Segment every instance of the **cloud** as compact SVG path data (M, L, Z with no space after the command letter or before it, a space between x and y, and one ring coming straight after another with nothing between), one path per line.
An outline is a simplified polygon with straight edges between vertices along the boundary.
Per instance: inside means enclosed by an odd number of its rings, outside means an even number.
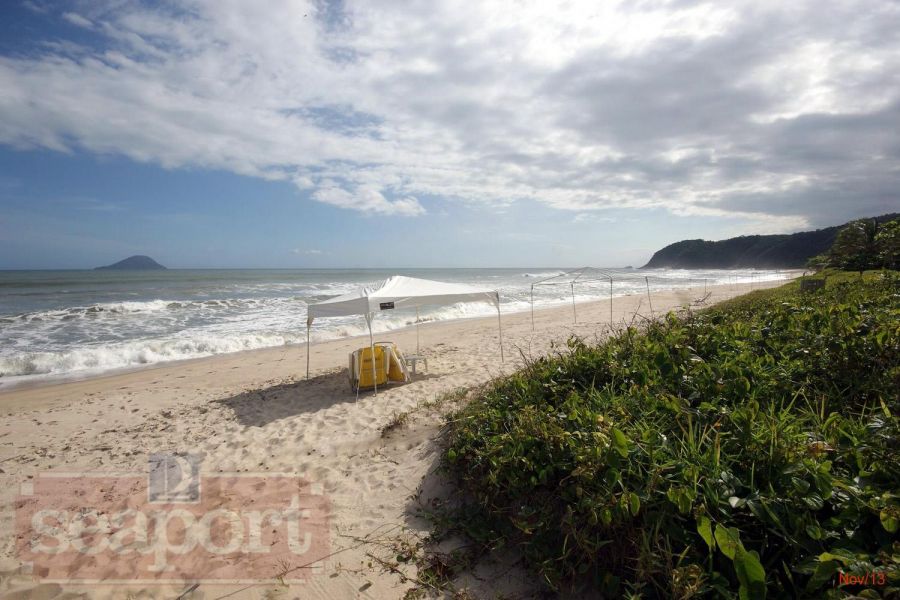
M40 14L44 14L48 12L47 8L31 0L24 0L21 5L33 12Z
M773 229L789 229L889 210L898 203L900 146L895 139L900 109L900 7L889 0L837 1L824 10L814 1L713 3L672 1L539 3L480 2L460 7L448 0L413 5L357 0L334 3L273 0L264 12L238 0L195 0L187 11L174 5L112 0L90 4L58 18L93 28L97 42L43 40L13 56L0 56L0 142L15 147L121 155L170 168L209 168L291 183L316 201L372 215L416 216L426 213L417 198L432 197L495 207L526 199L578 214L612 208L665 208L674 214L739 217Z
M62 14L62 18L71 24L83 28L90 29L93 27L93 23L89 20L82 16L76 13L69 12Z
M572 219L572 223L584 223L588 222L601 223L613 223L617 221L617 218L602 216L592 213L581 212L576 214Z
M316 249L304 249L296 248L291 251L291 252L298 255L317 256L325 254L322 250Z
M313 194L313 198L321 202L343 208L352 209L366 213L373 213L385 215L414 216L423 215L425 211L416 198L410 197L391 200L386 199L380 191L371 187L362 186L351 192L339 187L327 186L317 189Z

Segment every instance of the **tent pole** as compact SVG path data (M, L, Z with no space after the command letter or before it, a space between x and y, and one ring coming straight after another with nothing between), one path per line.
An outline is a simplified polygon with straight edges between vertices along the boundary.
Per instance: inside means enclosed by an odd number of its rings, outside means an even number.
M574 281L571 285L572 294L573 310L573 323L577 325L577 317L575 301L574 286Z
M610 328L612 328L613 320L613 280L610 276Z
M373 336L372 329L372 319L370 315L367 315L367 319L370 337L370 346L372 366L372 374L373 378L374 394L377 398L377 377L375 361L374 346Z
M501 354L501 362L505 361L503 348L502 331L502 324L500 307L499 298L499 293L497 299L498 326L499 341Z
M531 318L532 330L533 332L535 327L534 320L534 295L533 297L534 284L532 284L531 287Z
M647 291L648 299L649 307L650 305L651 318L654 316L650 291L649 285L649 281L648 277L645 276L645 280Z
M419 326L419 319L420 321L419 312L419 308L420 307L416 306L416 332L417 346L416 355L418 356L420 353Z
M310 358L310 325L308 322L307 327L307 336L306 369L306 379L309 380Z

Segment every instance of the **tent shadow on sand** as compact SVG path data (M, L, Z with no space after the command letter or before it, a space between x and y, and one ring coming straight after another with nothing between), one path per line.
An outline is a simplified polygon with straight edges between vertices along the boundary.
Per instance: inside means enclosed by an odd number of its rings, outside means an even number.
M260 389L250 390L214 402L230 409L239 423L247 427L262 427L279 420L303 414L312 414L336 405L356 403L357 397L348 384L346 369L335 369L306 380L294 381ZM410 383L403 385L412 385L419 381L440 377L436 374L417 374ZM385 401L389 401L391 389L404 386L394 386L378 387L379 399L384 393ZM375 395L371 389L359 392L359 399Z

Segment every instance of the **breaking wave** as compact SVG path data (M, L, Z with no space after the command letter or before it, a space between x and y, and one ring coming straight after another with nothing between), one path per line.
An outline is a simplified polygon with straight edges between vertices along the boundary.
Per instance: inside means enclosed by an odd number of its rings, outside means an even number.
M27 352L8 357L0 357L0 377L32 375L56 375L80 371L102 371L212 355L281 345L299 340L279 335L252 335L219 337L203 336L181 339L142 340L94 347L84 347L58 352Z
M76 290L77 277L71 276L56 287L28 281L16 286L4 283L5 296L0 302L0 345L0 385L34 378L84 375L173 361L306 342L306 305L352 290L380 278L371 272L327 281L331 274L311 274L309 279L283 282L284 274L276 273L271 281L235 281L217 273L209 283L174 272L168 288L156 274L149 289L119 287L107 288L98 283ZM788 275L774 272L644 271L641 277L616 279L615 296L644 292L647 274L651 290L691 286L708 277L709 284L783 279ZM498 270L474 276L466 282L495 287L501 291L503 313L528 311L533 281L564 273L563 269L535 271ZM534 286L535 307L544 307L573 302L589 301L607 297L608 284L585 281L573 289L568 285ZM344 317L316 320L311 331L311 340L318 341L363 335L368 332L364 317ZM495 306L484 303L466 303L420 311L420 322L443 321L496 315ZM372 325L378 334L416 325L416 311L400 310L379 314ZM452 271L429 274L432 278L465 280ZM255 272L236 272L243 277L260 277Z
M17 321L21 322L63 320L103 317L109 315L122 315L160 313L166 311L216 309L227 308L240 309L258 307L264 305L269 299L215 299L200 301L184 301L162 300L139 301L92 304L88 306L77 306L57 310L39 311L24 313L10 317L3 317L0 322L13 323Z

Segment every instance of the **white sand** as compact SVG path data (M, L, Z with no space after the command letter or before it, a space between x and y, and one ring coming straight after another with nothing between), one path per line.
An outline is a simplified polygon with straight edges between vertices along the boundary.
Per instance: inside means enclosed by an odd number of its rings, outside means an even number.
M381 543L358 545L357 538L393 540L425 531L426 525L414 516L416 494L425 480L431 487L438 479L430 475L439 461L434 442L441 425L440 409L421 407L456 389L480 384L520 366L523 354L534 358L547 352L552 342L563 343L572 333L589 340L607 335L610 305L605 301L578 305L579 324L572 324L572 306L536 311L534 332L528 312L504 316L505 364L500 361L495 319L488 318L422 325L421 346L430 363L411 383L360 395L358 402L348 386L345 366L348 352L367 343L357 337L312 346L313 380L304 382L305 347L299 346L260 350L182 362L125 374L0 393L0 483L3 491L0 497L0 598L68 598L67 592L95 597L123 598L130 589L136 598L176 598L186 585L40 585L21 571L12 542L12 496L27 477L49 470L146 471L149 452L188 451L204 453L203 471L293 472L322 485L332 504L331 546L338 553L325 561L325 569L305 583L284 588L276 584L229 586L202 584L190 598L217 598L236 590L232 598L399 598L411 585L370 563L369 553L380 557L389 555ZM696 289L655 294L652 301L656 313L689 304L703 294ZM650 315L646 296L630 296L614 300L614 320L619 323L635 314ZM515 572L473 584L486 590L516 590L528 585ZM416 349L415 329L377 336L395 341L406 353ZM710 288L710 303L749 291L747 285ZM409 422L383 436L382 430L399 413L410 412Z

